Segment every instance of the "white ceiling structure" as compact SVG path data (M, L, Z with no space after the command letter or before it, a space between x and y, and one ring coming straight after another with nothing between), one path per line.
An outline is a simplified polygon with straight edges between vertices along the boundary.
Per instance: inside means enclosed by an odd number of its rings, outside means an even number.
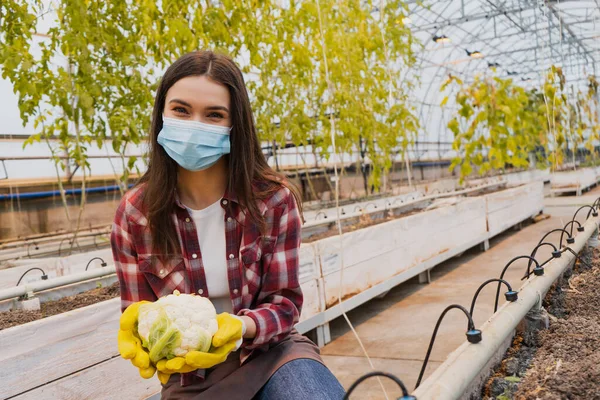
M541 86L546 72L553 65L562 67L568 86L585 90L588 74L597 76L600 71L600 0L434 0L421 4L411 0L409 7L413 33L424 47L418 52L417 63L413 70L421 82L415 95L416 107L422 127L415 150L417 158L446 158L449 154L452 137L446 126L455 108L451 101L441 109L440 103L445 94L440 93L439 88L451 73L468 83L477 74L495 75L504 78L512 78L514 82L526 88Z

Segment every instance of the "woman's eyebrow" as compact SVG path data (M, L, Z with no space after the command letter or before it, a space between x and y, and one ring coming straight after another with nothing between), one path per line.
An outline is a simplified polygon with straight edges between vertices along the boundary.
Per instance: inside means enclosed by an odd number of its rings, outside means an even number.
M212 111L217 110L221 110L227 112L229 112L228 108L223 106L219 106L215 105L216 106L209 106L205 109Z
M192 108L191 104L182 100L178 99L173 99L169 101L169 104L174 103L178 103L188 107Z

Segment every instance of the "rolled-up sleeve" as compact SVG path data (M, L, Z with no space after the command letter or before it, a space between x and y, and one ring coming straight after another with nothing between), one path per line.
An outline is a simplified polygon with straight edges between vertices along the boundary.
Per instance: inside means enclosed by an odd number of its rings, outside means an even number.
M262 290L259 294L256 307L252 309L243 309L237 314L247 316L253 319L256 325L256 335L254 339L246 341L242 346L248 351L270 343L278 342L289 334L299 319L303 298L298 278L299 252L301 241L301 218L295 198L287 188L286 197L278 207L281 207L281 212L277 226L276 240L272 256L268 265L264 266L266 272L263 276Z

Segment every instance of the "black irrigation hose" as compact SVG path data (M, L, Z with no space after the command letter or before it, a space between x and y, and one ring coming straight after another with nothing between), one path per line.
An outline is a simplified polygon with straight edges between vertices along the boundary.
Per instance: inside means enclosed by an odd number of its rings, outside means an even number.
M535 258L537 251L540 247L547 246L548 246L552 247L553 251L552 253L552 257L540 264L540 267L544 267L547 263L556 258L560 258L560 257L562 253L558 250L556 246L551 243L547 242L541 242L543 243L538 243L538 244L533 250L530 256L533 258ZM529 260L527 270L526 276L520 280L523 280L531 274L530 271L532 260Z
M19 279L16 285L17 287L20 284L24 276L29 272L34 270L38 270L42 272L42 274L43 274L41 278L42 280L46 280L48 279L48 275L45 272L45 271L38 267L33 267L24 272Z
M476 291L472 300L470 312L466 310L463 306L457 304L453 304L447 307L439 317L434 329L428 348L415 388L416 390L421 383L441 323L446 314L452 309L459 309L468 317L468 326L466 334L468 341L474 344L479 343L482 339L482 332L475 328L472 316L477 298L482 289L491 282L498 282L494 308L494 313L497 311L499 299L500 288L503 283L507 286L508 290L505 294L507 301L516 301L518 298L518 292L514 291L508 282L503 279L505 273L512 263L520 259L528 259L527 275L523 279L528 278L531 274L530 267L533 262L536 266L532 272L536 275L543 275L544 271L543 266L553 259L558 258L566 251L571 252L580 262L589 267L574 250L569 247L563 247L563 238L565 233L567 236L567 244L572 244L576 241L573 236L573 228L576 223L578 232L583 232L584 228L580 222L575 219L580 210L590 208L586 220L592 215L595 217L599 216L597 210L600 209L600 196L592 206L582 206L575 213L572 220L567 223L564 228L560 228L554 229L546 233L532 252L531 256L519 256L514 258L506 264L502 271L499 279L490 279L484 282ZM361 377L352 384L343 400L348 400L350 395L360 383L371 377L378 376L386 377L393 380L399 385L402 390L402 397L397 400L416 400L416 398L409 395L402 381L393 375L382 372L371 372ZM541 264L534 258L539 248L544 246L549 246L553 248L552 256L553 257ZM560 250L550 242L543 242L549 235L556 232L561 232L559 246ZM570 233L566 230L570 227Z
M593 217L597 217L598 216L598 212L597 209L592 206L588 205L584 205L577 209L573 216L572 220L575 220L577 216L578 213L583 209L589 208L590 210L587 215L586 218L586 222L589 218L591 214Z
M419 387L427 365L436 337L439 327L445 315L452 309L460 309L467 316L468 320L468 330L466 333L467 338L470 343L479 343L482 339L481 331L476 329L475 328L473 320L470 313L462 306L457 304L454 304L447 307L442 313L438 319L432 335L426 355L415 387L416 390Z
M92 261L96 260L100 260L101 262L101 267L106 267L107 265L107 263L100 257L95 257L91 259L90 259L87 265L86 266L85 271L89 270L88 269L88 268L92 262Z
M514 291L511 286L508 282L502 279L492 278L482 283L476 291L472 300L470 311L471 318L473 315L475 306L478 296L483 288L492 282L498 282L499 284L504 283L507 287L508 291L504 294L507 301L513 302L518 299L518 292Z
M325 212L321 211L320 211L316 214L315 219L316 220L318 220L318 217L321 215L325 216L323 218L323 219L327 219L327 214Z
M584 228L580 222L576 220L572 220L568 222L563 229L565 229L565 230L569 227L571 228L570 231L571 238L573 235L573 228L574 224L577 224L578 226L577 231L579 232L583 232L584 230Z
M38 245L34 240L27 245L27 257L30 258L31 258L30 251L30 247L33 243L35 246L35 250L39 250L39 246Z
M360 384L364 381L372 377L379 376L386 377L394 381L401 389L402 393L402 397L398 398L398 400L417 400L416 397L409 395L408 391L406 387L402 381L394 375L388 373L376 371L374 372L368 373L362 376L351 385L344 397L343 400L349 400L351 394L356 388Z
M567 241L566 239L567 244L572 244L576 241L575 240L571 234L567 231L564 229L560 228L556 228L546 233L539 242L538 244L542 243L550 234L557 232L561 232L560 240L558 248L562 248L563 246L563 240L564 234L567 234Z
M506 264L501 273L499 279L503 279L506 272L509 267L516 261L520 259L528 259L534 262L536 266L533 271L537 275L543 275L544 270L536 259L530 256L525 255L519 256L514 258ZM495 300L494 313L497 311L498 307L501 282L499 282L498 285Z

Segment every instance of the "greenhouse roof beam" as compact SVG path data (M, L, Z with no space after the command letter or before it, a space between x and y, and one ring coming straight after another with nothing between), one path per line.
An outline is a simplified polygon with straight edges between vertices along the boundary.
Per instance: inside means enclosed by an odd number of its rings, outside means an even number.
M552 15L559 21L559 25L567 31L571 37L573 41L572 43L576 43L581 49L585 53L589 55L594 64L594 68L595 70L596 59L589 53L589 49L587 48L573 31L571 27L554 7L550 1L547 6L551 11Z
M419 32L428 31L446 26L457 26L461 24L478 20L496 18L494 17L504 16L536 8L535 5L527 5L522 7L507 9L500 9L494 12L480 12L454 18L444 18L441 20L432 22L428 24L419 26L418 29L414 29L413 32Z
M481 29L482 31L486 24L485 22L480 25L480 29L476 34L460 26L456 26L456 28L464 32L466 36L465 38L473 38L477 40L479 34L481 34ZM447 67L447 65L465 62L476 61L480 61L482 60L467 58L469 59L465 59L456 61L451 61L450 64L447 62L442 63L442 64L431 62L431 66L441 67L439 68L445 67L447 71L451 69ZM498 47L488 42L486 46L490 48L498 51ZM428 11L440 17L443 18L441 13L434 11L432 9ZM463 72L457 73L460 75L464 75L465 71L461 71ZM498 15L504 15L503 11L502 13ZM519 60L512 59L516 62Z
M546 31L549 29L546 27L542 28L536 29L531 29L525 28L525 30L521 32L516 32L504 34L496 35L492 37L485 37L480 40L500 39L504 39L517 36L522 36L525 34L536 34L540 32ZM574 26L588 23L592 23L597 22L597 18L588 18L590 19L581 20L570 22L570 26ZM529 38L523 37L521 39L527 39Z
M509 70L513 71L513 67L517 74L524 74L523 68L527 67L531 64L537 65L539 67L535 72L539 72L540 63L552 59L550 56L544 56L536 59L524 60L520 63L510 64L503 64L503 69L508 71ZM579 55L575 54L570 57L565 59L564 63L561 61L555 64L561 65L562 63L564 67L571 68L575 66L590 66L590 63L583 57ZM582 60L585 63L581 63ZM532 70L527 72L533 72Z
M535 50L542 49L542 46L532 46L534 47L529 47L513 49L490 54L486 55L486 58L496 57L504 55L511 55L516 53L527 52L531 52ZM598 52L600 48L590 49L586 50L585 54L590 54ZM564 41L563 40L563 44L566 45L574 43L572 39Z

